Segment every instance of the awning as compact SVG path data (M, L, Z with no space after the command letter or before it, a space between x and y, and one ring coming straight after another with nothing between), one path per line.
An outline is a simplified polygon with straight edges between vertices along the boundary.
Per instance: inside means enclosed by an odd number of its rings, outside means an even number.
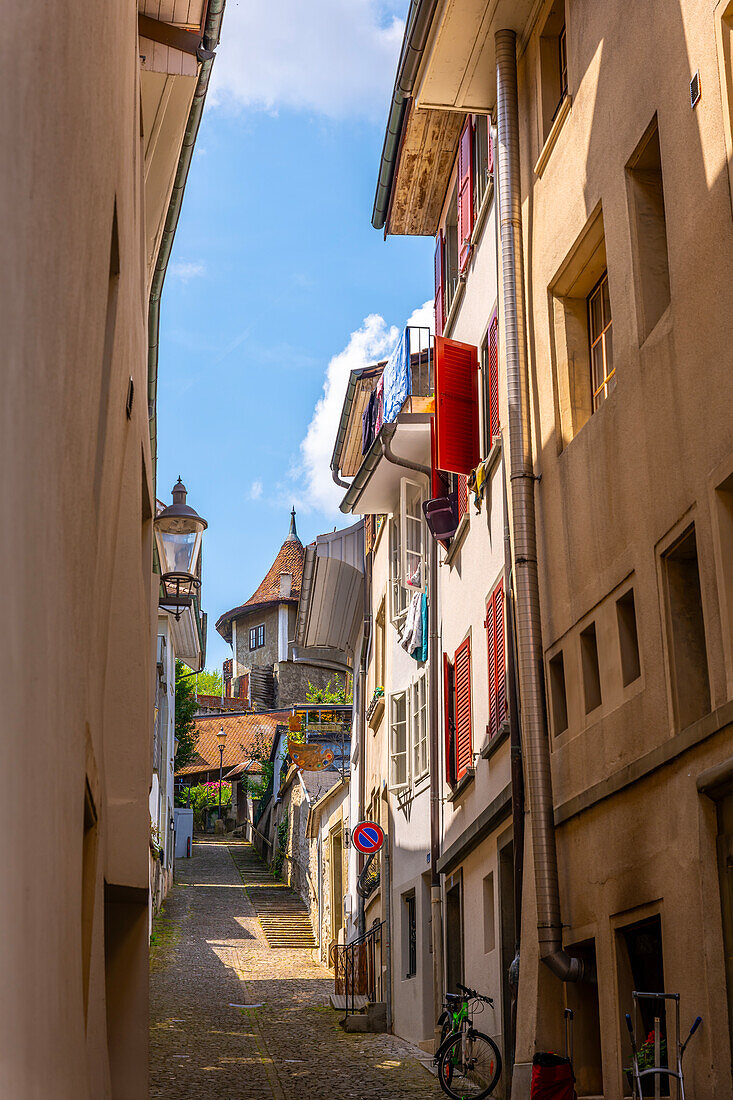
M321 652L331 656L342 654L348 664L352 664L363 612L363 595L364 531L362 521L346 529L319 536L315 543L307 548L302 580L294 652L302 660L307 660L310 654Z

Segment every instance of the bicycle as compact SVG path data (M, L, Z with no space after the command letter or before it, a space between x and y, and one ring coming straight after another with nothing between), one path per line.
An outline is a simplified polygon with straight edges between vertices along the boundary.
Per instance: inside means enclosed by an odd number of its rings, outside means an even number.
M443 1091L454 1100L481 1100L491 1094L499 1079L502 1067L501 1054L493 1039L475 1029L469 1004L475 1001L474 1012L479 1005L479 1011L486 1005L493 1006L493 999L474 990L457 983L460 994L446 994L445 1008L438 1021L441 1025L441 1042L434 1056L434 1062L438 1068L438 1080Z

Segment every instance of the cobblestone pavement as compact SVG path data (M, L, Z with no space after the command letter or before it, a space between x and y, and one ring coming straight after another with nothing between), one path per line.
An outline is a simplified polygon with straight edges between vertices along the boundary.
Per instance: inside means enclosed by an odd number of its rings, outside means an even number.
M394 1036L345 1034L338 1025L339 1014L327 1006L334 980L307 949L272 949L268 946L229 849L236 846L215 841L196 843L192 859L178 863L175 886L157 923L151 953L150 1100L306 1100L427 1100L441 1095L439 1085L417 1059L423 1053Z

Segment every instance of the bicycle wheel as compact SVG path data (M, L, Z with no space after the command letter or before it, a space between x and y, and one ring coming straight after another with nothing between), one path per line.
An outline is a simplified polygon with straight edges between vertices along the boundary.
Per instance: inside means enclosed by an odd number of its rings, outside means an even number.
M439 1082L444 1091L455 1100L479 1100L490 1095L499 1080L502 1065L500 1052L493 1040L485 1034L471 1030L465 1038L459 1033L444 1051L438 1069Z
M452 1020L448 1013L444 1013L439 1019L439 1023L441 1023L440 1046L441 1047L452 1030ZM452 1066L448 1066L445 1071L447 1083L450 1084L452 1077ZM440 1073L440 1064L438 1070L439 1081L445 1092L444 1079Z

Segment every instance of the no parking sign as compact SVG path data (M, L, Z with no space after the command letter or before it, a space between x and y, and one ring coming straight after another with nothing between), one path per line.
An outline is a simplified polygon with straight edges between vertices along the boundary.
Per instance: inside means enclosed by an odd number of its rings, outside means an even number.
M357 824L353 829L352 838L355 847L361 852L368 855L374 854L380 850L384 842L385 837L384 832L380 825L371 821L364 821Z

